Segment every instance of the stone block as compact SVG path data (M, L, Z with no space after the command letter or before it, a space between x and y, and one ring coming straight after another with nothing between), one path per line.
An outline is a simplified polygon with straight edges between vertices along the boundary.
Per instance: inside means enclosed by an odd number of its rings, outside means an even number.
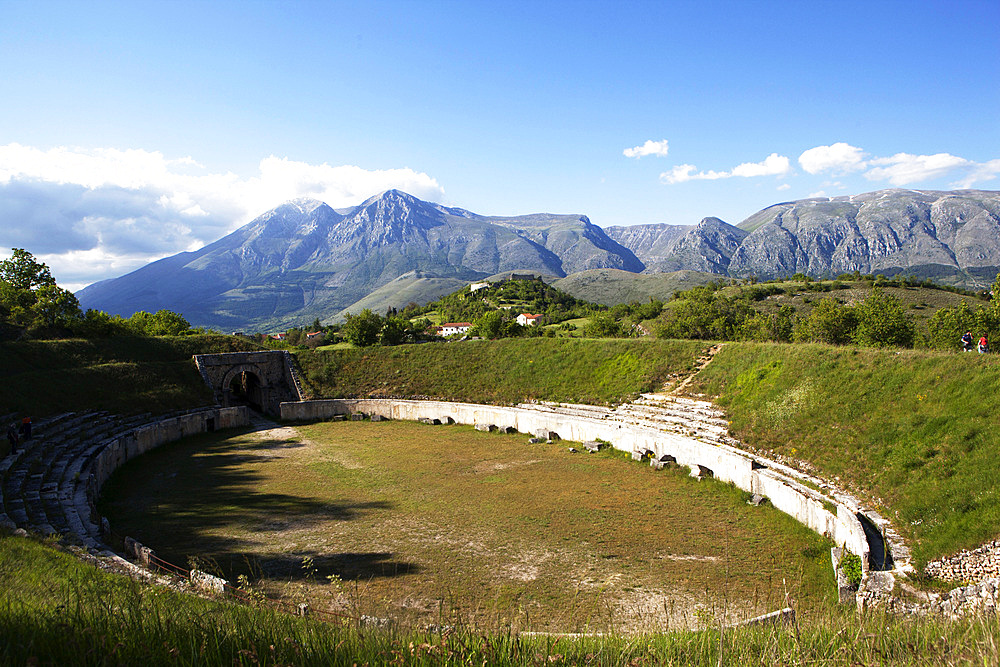
M372 422L379 422L388 421L389 418L379 414L374 414L370 417ZM432 421L437 422L437 419Z
M558 434L546 428L539 428L534 431L534 435L537 437L546 439L547 440L559 440L560 438Z
M602 447L602 443L595 441L587 441L583 443L584 448L590 453L594 453L599 451Z
M492 432L497 430L496 425L490 424L481 424L477 423L474 427L477 431L488 432Z
M543 443L546 441L544 439L535 437L533 437L528 440L529 444L538 444Z
M363 413L354 413L350 415L350 420L353 421L361 421L365 419L366 415Z
M501 429L503 433L510 434L514 434L518 433L518 430L514 427L510 426Z
M199 590L224 596L227 583L224 579L211 575L193 568L190 573L190 581L193 587Z

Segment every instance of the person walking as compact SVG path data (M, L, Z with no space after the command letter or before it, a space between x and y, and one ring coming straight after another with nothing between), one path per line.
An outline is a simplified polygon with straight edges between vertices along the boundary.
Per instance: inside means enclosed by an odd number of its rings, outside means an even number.
M971 331L967 331L962 335L961 340L963 351L968 352L972 352L973 341L973 337Z
M9 454L14 454L17 448L18 442L18 435L17 430L14 423L12 423L8 426L7 433L7 438L9 442L10 448Z
M979 341L978 346L978 352L981 354L985 354L989 351L988 347L988 343L987 339L986 334L983 334Z
M32 421L30 416L25 416L22 420L20 429L23 436L24 441L30 440L32 436Z

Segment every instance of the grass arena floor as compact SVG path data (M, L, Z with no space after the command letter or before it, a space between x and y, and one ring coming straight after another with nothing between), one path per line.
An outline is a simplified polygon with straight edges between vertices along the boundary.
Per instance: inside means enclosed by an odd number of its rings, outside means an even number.
M333 422L195 437L163 447L127 464L105 486L100 508L118 534L132 536L169 561L218 571L234 583L241 573L266 594L324 609L391 618L406 625L466 624L479 628L570 632L653 631L733 621L786 606L786 594L804 616L832 605L835 595L828 542L770 506L751 507L744 492L719 482L693 480L683 467L656 471L614 451L570 453L570 443L528 444L528 436L477 432L468 426L393 422Z

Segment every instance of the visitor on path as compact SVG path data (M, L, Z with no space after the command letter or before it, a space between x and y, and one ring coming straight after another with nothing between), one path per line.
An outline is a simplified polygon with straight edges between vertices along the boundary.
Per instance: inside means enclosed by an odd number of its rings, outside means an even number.
M14 423L12 423L8 426L7 433L7 437L10 445L10 449L9 453L14 454L17 448L18 442L18 435L17 430Z
M32 426L31 416L27 416L22 419L20 430L24 441L30 440L32 436L31 434Z
M988 353L988 345L987 338L985 334L979 339L978 348L978 353L983 354Z
M961 339L963 351L968 352L972 352L973 341L973 337L971 331L967 331L962 335Z

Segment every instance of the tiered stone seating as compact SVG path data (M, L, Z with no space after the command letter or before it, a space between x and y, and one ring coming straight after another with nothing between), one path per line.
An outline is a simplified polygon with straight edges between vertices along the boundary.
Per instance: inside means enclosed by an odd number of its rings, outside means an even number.
M148 413L126 417L102 412L66 413L36 422L33 426L33 437L16 452L0 461L0 519L40 534L57 534L90 547L100 547L101 529L94 508L98 486L94 468L103 452L110 446L115 446L121 463L127 458L119 441L122 436L136 432L146 426L214 410L206 407L202 410L177 411L157 418Z

